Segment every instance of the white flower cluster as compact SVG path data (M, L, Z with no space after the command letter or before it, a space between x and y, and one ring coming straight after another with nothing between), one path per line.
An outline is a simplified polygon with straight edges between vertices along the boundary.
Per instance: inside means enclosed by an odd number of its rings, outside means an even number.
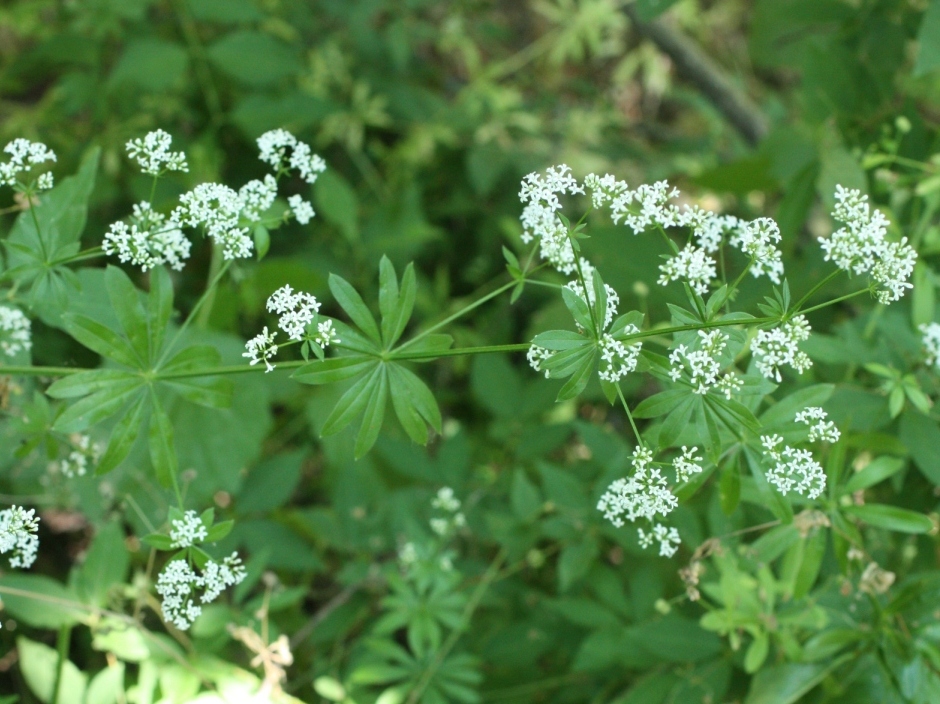
M617 383L625 376L636 369L639 356L642 347L641 343L625 344L606 332L602 337L600 343L601 368L598 373L600 379L613 383ZM623 328L620 334L625 335L637 334L639 330L635 325L629 324Z
M170 537L173 548L185 548L204 541L208 536L207 529L198 514L193 509L185 512L183 518L171 521Z
M28 510L14 505L7 509L0 510L0 554L5 554L12 551L9 562L11 568L28 569L35 561L39 545L39 541L37 536L39 519L33 509Z
M578 279L569 282L565 285L580 297L591 307L595 306L596 298L594 288L594 267L586 259L581 258L579 263L584 282L584 287ZM604 287L606 294L607 302L605 316L602 327L605 329L609 326L617 312L620 301L619 294L609 285L605 283Z
M632 457L633 475L629 477L615 480L601 497L596 508L604 513L604 518L611 521L616 527L622 527L625 519L633 523L639 518L652 520L658 515L666 516L678 505L678 501L669 489L659 469L650 466L653 460L652 452L647 448L638 448Z
M204 228L206 234L223 248L224 259L246 258L252 255L253 243L247 227L241 226L240 221L247 204L242 195L225 185L216 183L202 183L181 197L179 206L174 210L171 219L183 226Z
M609 174L602 177L595 174L589 174L585 179L584 186L591 191L592 203L596 209L609 205L613 222L618 225L621 221L635 234L644 232L654 225L664 229L674 227L699 227L708 214L699 208L686 206L681 207L669 202L680 195L678 190L670 187L666 181L659 181L652 184L642 184L632 191L626 183Z
M129 157L137 161L143 173L158 176L167 171L189 172L185 154L181 152L171 152L172 137L162 129L150 132L142 138L132 139L126 143L126 149Z
M315 213L311 204L300 196L295 194L288 197L288 203L293 213L295 218L299 224L304 225L308 224L314 217Z
M31 322L20 310L8 306L0 305L0 351L9 356L14 356L21 351L31 349Z
M44 144L27 140L20 137L10 142L5 146L3 151L11 156L9 161L0 163L0 185L16 186L19 174L47 161L56 162L56 154ZM38 190L46 190L52 187L53 181L51 172L47 172L39 176L37 183Z
M92 443L89 435L74 433L68 437L73 447L66 458L55 463L54 469L67 478L84 476L90 467L97 463L102 451L100 443Z
M544 371L544 375L546 379L550 378L550 371L546 369L542 369L541 364L552 357L553 352L537 345L531 344L526 356L529 363L535 372L540 373Z
M757 368L764 377L776 380L779 384L782 380L779 367L788 365L801 374L812 366L812 361L807 354L799 349L798 344L808 339L811 331L810 326L804 315L799 315L784 323L781 327L770 330L759 330L751 345L751 351L755 358Z
M282 129L277 129L266 132L257 139L260 154L259 158L279 172L283 169L295 169L307 183L312 184L317 180L319 174L326 170L326 163L319 155L313 154L311 147L307 144L298 140L290 133ZM287 150L291 152L288 160L287 156Z
M265 373L275 370L275 366L269 361L277 355L278 346L273 342L277 332L269 333L267 326L265 326L260 334L251 339L246 342L246 351L241 355L249 360L249 364L253 366L263 361L266 367Z
M548 261L559 271L565 274L570 274L576 269L575 254L568 236L567 228L558 215L561 206L558 196L562 194L575 194L584 192L570 172L570 168L563 164L558 166L548 168L543 176L534 172L527 175L522 183L519 195L520 199L525 206L521 216L523 228L522 240L525 244L536 238L540 240L540 256Z
M320 304L313 295L300 291L294 292L290 285L286 285L272 293L267 302L267 310L280 315L278 324L280 328L290 339L298 341L303 339L307 326L313 322L320 308Z
M935 370L940 371L940 324L934 322L920 325L919 328L922 334L922 344L926 354L926 364L935 368Z
M710 283L717 275L715 260L702 248L688 245L659 268L662 273L657 283L664 286L674 281L686 281L694 291L701 295L706 295Z
M653 543L659 541L659 555L665 557L673 557L682 541L675 527L668 527L659 523L655 523L650 532L646 532L643 528L638 528L639 542L640 546L646 549L652 547Z
M870 208L867 197L858 190L837 186L835 196L836 202L832 217L845 225L828 237L819 239L827 261L832 261L841 269L857 275L868 273L871 279L881 287L875 295L883 305L899 300L913 285L908 281L917 259L916 251L908 244L906 236L896 243L886 239L887 229L890 223L881 211Z
M841 434L833 421L826 420L828 414L820 407L809 407L795 415L795 421L806 425L810 427L808 439L811 442L822 441L832 443L836 443L840 438Z
M178 271L183 269L184 261L190 257L191 244L179 228L179 224L172 219L168 222L164 215L153 210L149 202L145 201L134 205L130 226L121 221L113 223L103 239L102 248L106 255L117 255L120 262L140 266L144 272L157 266L165 264Z
M688 482L692 475L701 473L703 470L701 463L703 458L696 455L698 448L696 447L688 448L682 445L682 454L676 457L673 461L673 467L676 473L677 482L681 483Z
M826 487L826 477L822 467L813 457L809 450L794 448L786 444L782 450L778 449L784 439L778 435L760 437L764 448L764 456L776 464L765 474L767 478L784 496L794 491L811 499L817 499Z
M780 228L772 218L763 217L735 228L734 234L728 242L733 246L737 247L748 256L752 258L751 273L756 277L766 274L773 283L779 284L784 270L780 252L776 245L781 239Z
M178 559L171 561L160 575L155 589L162 598L162 611L164 619L181 630L187 630L202 611L202 606L196 603L197 595L201 604L206 604L215 600L225 588L236 585L245 578L246 573L240 559L234 552L220 563L209 560L201 574L197 573L186 560Z
M241 202L241 216L251 222L259 222L262 216L272 205L277 195L277 180L268 173L263 181L255 179L248 182L239 189L238 196Z
M675 383L687 373L695 394L706 395L711 388L723 394L727 400L744 384L733 371L723 375L721 374L722 366L719 358L730 338L719 329L707 330L698 330L699 342L698 349L691 350L684 344L678 345L669 355L670 367L669 376Z
M435 517L430 520L431 530L436 534L443 537L449 534L454 530L466 526L466 520L464 514L460 512L461 502L456 497L452 488L443 486L437 493L431 504L434 509L440 510L449 515L445 517Z

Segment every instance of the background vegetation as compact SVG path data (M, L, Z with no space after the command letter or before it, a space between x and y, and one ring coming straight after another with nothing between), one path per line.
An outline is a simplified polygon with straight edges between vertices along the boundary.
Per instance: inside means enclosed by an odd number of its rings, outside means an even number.
M151 188L124 156L125 141L162 127L189 153L190 173L161 187L167 202L199 181L243 182L262 173L254 138L282 126L313 144L330 165L309 193L319 217L280 229L265 260L239 264L198 319L199 334L232 364L267 319L263 302L284 282L314 293L336 314L326 276L338 272L374 302L383 253L401 270L415 260L418 285L415 320L439 321L506 274L502 245L521 252L518 186L523 175L563 161L580 174L611 171L632 185L667 178L691 197L744 218L771 215L780 223L789 286L806 292L821 278L822 256L814 238L827 233L835 184L865 190L920 251L913 294L888 310L863 296L811 315L813 370L785 386L830 395L824 406L847 435L850 455L894 457L889 479L867 490L872 500L928 514L936 510L940 472L940 422L929 400L939 391L935 376L921 369L917 325L934 320L940 203L940 3L913 0L147 0L19 0L0 6L0 142L21 136L45 142L59 154L58 173L75 173L93 145L102 149L82 237L90 247ZM171 495L154 481L144 446L112 474L71 479L47 471L66 443L41 423L24 428L23 419L53 413L31 381L3 376L3 501L40 506L42 550L29 578L5 573L0 585L43 590L61 600L37 603L6 593L0 651L0 701L51 702L53 680L62 684L58 704L204 701L278 678L279 660L264 647L285 633L293 656L283 689L303 701L514 702L680 703L933 702L940 700L937 538L864 527L870 561L842 561L837 531L798 523L753 530L775 520L746 481L715 478L676 512L685 547L673 560L656 557L604 521L593 505L609 481L624 472L633 448L626 417L592 384L580 399L553 404L560 384L532 373L521 354L446 358L420 368L443 409L443 432L422 449L390 421L370 454L353 459L354 431L319 437L340 390L296 385L285 372L236 376L234 404L221 413L181 403L170 408L187 503L237 521L222 547L247 553L249 577L226 604L210 607L187 636L168 637L155 617L145 638L114 614L140 614L153 573L153 552L137 538L164 524ZM629 308L663 320L676 292L658 288L658 243L597 223L583 247ZM449 329L458 346L527 342L535 331L564 326L567 313L555 291L530 286L516 303L498 297ZM52 311L34 322L33 364L95 366L98 359L61 332ZM446 484L463 500L468 525L444 542L428 531L432 497ZM204 287L212 249L200 242L177 288L177 308L190 309ZM399 576L398 551L408 540L420 547L427 569L410 581ZM102 270L88 267L78 307L103 305ZM699 571L703 600L689 601L680 569ZM639 376L625 387L634 404L658 389ZM265 635L258 643L225 630L230 622ZM756 282L746 280L741 305L758 301ZM442 554L456 569L439 570Z

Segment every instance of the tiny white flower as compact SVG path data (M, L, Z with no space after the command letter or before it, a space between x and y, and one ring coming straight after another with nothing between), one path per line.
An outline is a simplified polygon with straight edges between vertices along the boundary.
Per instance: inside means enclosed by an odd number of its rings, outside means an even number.
M688 482L693 475L701 473L703 470L701 463L703 458L696 456L699 448L693 447L690 449L682 445L682 454L676 457L673 461L673 466L676 472L677 482L681 483Z
M271 294L267 302L267 311L280 314L278 326L287 334L290 339L298 341L303 339L307 326L313 322L320 308L320 304L315 297L311 294L300 291L294 292L291 286L285 285ZM320 332L327 333L332 329L332 324Z
M820 407L808 407L803 411L796 414L795 421L810 426L809 441L814 442L820 440L831 443L838 442L841 435L834 422L826 420L827 416L826 412Z
M784 445L782 450L778 448L784 441L779 435L761 436L765 456L775 464L766 474L768 481L778 489L785 496L792 491L812 499L818 498L826 487L826 478L823 468L813 457L810 451Z
M934 367L935 371L940 371L940 324L934 322L930 322L932 323L919 325L919 329L922 334L922 343L926 357L925 361L928 366Z
M262 361L266 365L266 373L275 370L275 365L271 364L270 360L276 356L278 348L274 343L276 332L269 333L266 325L260 334L251 339L246 342L246 351L241 355L249 359L249 363L252 367Z
M185 548L204 541L208 536L207 529L198 514L193 510L185 511L184 518L171 521L170 537L174 548Z
M167 221L165 216L153 210L148 202L143 202L134 205L130 225L120 222L113 223L105 236L102 247L105 254L118 256L119 261L141 267L143 272L165 263L177 271L182 270L185 260L190 257L191 244L179 228L179 224L173 221Z
M659 542L660 548L659 555L663 557L672 557L677 552L678 547L681 543L681 539L675 527L667 527L657 522L649 533L638 527L638 533L640 546L646 549L652 546L654 542Z
M7 509L0 510L0 554L12 553L9 559L9 564L12 569L28 569L35 561L39 545L39 541L37 537L39 518L35 516L35 509L28 510L14 505Z
M188 166L184 152L171 152L172 137L162 129L149 132L144 138L133 139L127 142L126 149L129 157L137 161L143 173L154 175L159 175L166 171L173 171L188 172Z
M171 220L183 226L203 228L206 235L212 239L223 248L223 258L230 259L251 257L253 249L253 243L249 233L249 228L242 225L241 221L246 204L245 199L232 189L222 184L214 183L202 183L181 197L180 204L173 212Z
M282 129L276 129L265 133L257 139L260 159L271 166L277 171L288 168L296 170L307 183L313 184L321 173L326 170L326 163L319 155L313 154L309 145L296 139L292 134ZM289 149L291 151L290 158L286 157Z
M37 190L43 191L52 189L54 185L54 178L52 172L45 172L38 177L37 182Z
M658 281L660 285L667 285L674 281L686 281L692 289L700 295L705 295L708 291L709 284L717 275L715 260L703 249L688 245L664 264L659 267L662 273Z
M246 576L246 572L237 554L233 553L220 563L210 560L206 564L200 575L183 559L173 560L167 564L157 581L156 591L162 598L162 610L164 619L181 630L187 630L202 612L201 604L208 604L215 600L225 588L239 584ZM196 603L198 597L200 604Z
M576 270L574 251L567 234L567 229L557 213L561 208L558 195L583 193L584 191L571 174L568 166L563 164L558 166L548 168L544 174L531 173L526 176L522 183L519 195L521 202L525 205L521 217L523 228L522 241L527 243L537 238L540 242L540 256L561 272L569 275Z
M653 457L652 452L646 448L640 448L635 451L632 461L634 472L632 476L616 480L612 483L598 501L597 509L617 527L622 527L625 519L633 523L639 518L651 520L658 515L664 516L671 512L678 504L678 500L670 491L660 470L649 466Z
M678 345L669 355L670 367L669 376L674 381L678 381L686 374L695 394L704 395L714 389L729 399L733 393L740 389L743 383L733 371L723 375L720 357L730 337L719 329L707 330L698 330L698 349L693 350L683 344Z
M751 345L751 351L755 358L758 370L768 379L775 379L779 384L782 380L779 367L788 365L801 374L812 366L812 361L806 353L799 349L799 343L808 339L811 329L804 315L798 315L774 330L759 330Z
M642 345L638 342L631 344L626 344L606 333L601 337L600 348L601 364L598 374L600 379L613 383L617 383L629 373L635 371ZM629 324L623 328L620 334L625 335L638 334L639 330L635 325Z
M317 323L317 334L313 340L322 347L325 348L331 344L337 344L341 342L333 326L333 320L328 319Z
M4 305L0 305L0 352L11 357L24 350L28 351L32 348L31 337L31 321L18 309Z
M247 183L239 189L238 196L241 202L241 215L250 222L258 222L263 214L271 207L277 195L277 180L268 173L262 181L255 179Z
M550 378L550 371L546 369L544 371L541 367L541 363L551 358L553 352L539 346L532 344L527 352L527 360L535 372L540 373L544 372L545 379Z
M311 204L298 195L293 195L288 198L288 203L298 223L302 225L307 225L315 215L315 213Z
M57 463L53 463L53 467L65 477L70 478L84 476L90 467L97 463L102 451L100 443L92 443L89 435L74 433L68 437L72 447L67 457Z
M456 497L452 488L448 487L442 487L432 501L432 507L438 509L446 511L450 513L455 513L460 509L461 503Z
M765 273L774 284L779 284L783 273L782 256L776 245L781 239L779 227L772 218L762 217L738 227L729 242L754 260L750 269L753 276L758 277Z

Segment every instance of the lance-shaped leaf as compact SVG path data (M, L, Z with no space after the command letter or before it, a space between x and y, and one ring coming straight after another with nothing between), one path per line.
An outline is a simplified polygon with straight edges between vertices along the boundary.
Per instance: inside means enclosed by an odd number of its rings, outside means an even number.
M166 331L173 311L173 289L169 274L164 267L156 267L150 271L150 290L147 300L147 315L149 331L149 360L153 362L158 359L164 343Z
M585 300L568 286L564 286L561 290L563 299L566 306L579 326L586 330L593 330L594 328L589 307Z
M371 313L354 287L341 277L331 273L328 282L329 287L337 302L360 330L376 344L381 344L379 330Z
M75 398L104 390L119 382L124 382L131 379L140 379L139 375L129 371L114 369L98 369L80 372L63 377L56 381L48 388L46 393L51 397L60 399Z
M293 373L292 378L302 383L317 385L333 383L354 377L364 372L375 364L376 360L370 357L356 356L352 357L337 357L314 361L301 367Z
M422 355L411 360L417 363L424 363L432 361L437 358L435 355L439 355L449 349L453 343L453 337L447 334L437 333L428 334L416 339L415 343L408 343L406 348L402 349L402 354L407 355Z
M73 314L65 314L62 319L68 333L86 347L103 356L126 366L139 369L143 367L142 360L126 338L108 327L86 316Z
M377 439L382 426L387 400L389 386L388 382L387 365L383 364L376 369L377 376L368 389L368 400L366 405L362 424L358 433L355 445L355 458L359 459L371 449Z
M381 364L377 361L364 372L342 396L327 419L321 431L324 436L337 433L350 424L355 417L361 412L369 399L369 394L372 384L377 384L381 373Z
M161 485L167 488L171 487L178 472L178 461L175 449L173 428L170 420L153 392L151 394L152 408L149 431L149 443L150 455L157 479Z
M580 361L573 371L570 378L561 388L556 399L558 402L574 398L582 392L590 379L591 375L596 370L596 356L594 348L590 348Z
M148 321L146 313L140 299L140 294L127 275L118 267L109 264L105 272L105 284L112 308L118 319L124 335L135 352L140 366L144 366L149 360L150 345Z
M97 464L96 474L103 475L118 467L127 458L140 431L147 396L145 392L140 392L137 400L132 402L129 410L123 414L112 431L107 448Z
M423 445L427 443L428 435L426 424L430 424L437 433L442 433L442 419L437 403L428 387L412 372L397 364L389 364L389 377L393 406L402 425L412 440Z
M571 349L584 346L588 341L583 335L572 331L560 330L551 330L536 335L532 342L535 345L551 351L559 351Z
M413 263L409 263L402 277L401 288L399 289L393 264L384 256L380 264L380 280L379 301L382 318L382 336L386 349L390 349L401 336L412 314L416 295L416 282Z
M131 398L135 392L143 386L144 382L142 377L132 376L129 378L114 382L101 390L88 395L67 407L63 413L58 417L53 427L57 432L78 432L86 429L117 413Z

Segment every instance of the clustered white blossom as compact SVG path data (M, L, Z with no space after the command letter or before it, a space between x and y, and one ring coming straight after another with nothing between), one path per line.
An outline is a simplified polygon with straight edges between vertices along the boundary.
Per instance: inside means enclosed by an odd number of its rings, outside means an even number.
M190 257L191 244L179 228L180 224L173 220L167 221L166 216L153 210L149 202L145 201L134 205L130 225L120 221L112 224L103 241L102 248L106 255L117 255L120 262L140 266L144 272L159 265L167 264L176 271L182 270L185 260Z
M101 454L102 448L99 443L92 443L89 435L75 433L68 438L72 444L72 448L66 458L61 460L55 465L55 469L67 478L71 478L83 476L87 473L90 465L94 465L98 460Z
M717 275L715 260L702 248L688 245L660 267L661 275L657 282L661 285L667 285L674 281L686 281L692 289L700 295L706 294L710 283Z
M257 139L261 160L270 165L277 171L288 168L296 170L307 183L312 184L317 180L319 174L326 170L326 163L320 156L313 153L309 145L296 139L292 134L282 129L277 129L266 132ZM287 150L291 152L288 160L287 156Z
M650 532L646 532L643 528L638 528L639 542L640 546L646 549L650 548L658 540L660 548L659 555L665 557L673 557L682 541L675 527L668 527L659 523L655 523Z
M782 379L779 367L788 365L801 374L812 366L812 361L806 353L799 349L798 344L808 339L811 331L810 326L804 315L798 315L774 330L759 330L751 345L751 351L755 358L757 368L764 377L775 380L779 383Z
M233 553L220 563L209 560L200 574L184 559L176 559L169 562L157 580L156 590L162 598L162 612L165 620L173 624L181 630L187 630L202 611L202 606L196 603L197 596L200 604L206 604L215 600L225 588L239 584L246 577L246 572L237 554Z
M613 383L617 383L625 376L636 369L637 364L642 345L638 342L631 344L625 344L608 333L606 333L601 337L600 346L601 366L598 373L600 379ZM639 330L635 325L629 324L623 328L620 334L625 335L637 334Z
M584 281L584 285L577 279L569 282L566 286L580 297L591 307L595 306L596 298L594 287L594 267L586 259L581 258L579 264ZM609 285L605 283L604 287L607 298L605 316L602 326L605 330L609 326L617 312L620 301L619 294Z
M295 218L299 224L304 225L308 224L315 215L312 205L300 196L295 194L288 197L288 203L293 213Z
M277 355L278 346L273 342L277 332L269 333L267 326L265 326L260 334L251 339L246 342L246 351L241 355L249 359L249 363L252 367L260 362L264 362L266 369L266 373L273 371L276 367L269 361Z
M666 481L659 469L650 466L653 460L653 453L647 448L638 448L634 453L632 460L634 472L632 476L614 481L600 499L596 508L604 513L605 519L610 520L617 528L624 525L624 518L634 523L638 518L652 520L658 515L665 516L677 506L678 501L668 488Z
M333 326L333 322L330 318L317 323L317 333L313 340L323 348L333 344L340 343L341 341Z
M687 372L695 394L706 395L711 388L725 395L726 399L730 399L733 393L740 389L744 382L733 372L721 375L722 366L719 358L727 344L729 336L718 329L698 331L699 341L698 349L691 350L684 344L678 345L669 355L670 367L669 376L675 383Z
M657 226L663 229L674 227L699 227L708 214L698 207L685 205L681 207L669 202L680 195L678 190L670 187L666 181L659 181L652 184L642 184L632 191L626 183L609 174L601 177L596 174L588 174L583 185L591 191L592 203L595 208L609 206L614 223L618 224L622 221L635 235L644 232L652 226Z
M267 310L280 315L278 324L280 328L290 339L298 341L302 340L307 326L312 323L320 309L320 304L315 297L311 294L300 291L294 292L290 285L286 285L272 293L267 302Z
M23 350L31 350L31 322L20 310L8 306L0 305L0 351L11 357Z
M834 422L826 420L827 414L821 407L809 407L795 415L795 421L806 425L810 427L808 439L811 442L822 441L832 443L837 443L841 435Z
M142 138L132 139L126 143L126 149L129 157L137 161L143 173L157 176L167 171L189 172L185 154L181 152L170 152L172 137L162 129L150 132Z
M689 481L692 475L701 473L703 470L701 463L703 458L696 455L698 447L687 448L686 446L682 446L682 454L678 456L673 460L673 464L676 474L677 482L682 483Z
M430 520L430 526L433 532L440 536L446 536L456 528L460 528L466 525L465 515L460 511L461 503L456 497L452 488L443 486L437 493L431 504L433 508L443 511L448 515L444 517L435 517Z
M272 205L277 195L277 181L272 175L267 174L263 181L255 179L248 182L239 189L238 196L241 202L241 215L250 222L259 222L262 216Z
M826 477L822 467L813 457L809 450L794 448L786 444L781 451L778 447L784 442L780 435L761 436L765 457L776 464L766 473L767 480L779 490L781 494L786 495L793 491L812 499L818 498L825 489Z
M204 541L208 536L208 532L206 527L197 513L193 509L185 512L183 518L171 521L170 537L173 548L185 548Z
M552 351L536 345L531 344L526 356L529 363L535 372L540 373L544 372L545 379L550 378L550 371L547 369L543 370L541 366L543 362L551 358L553 354Z
M7 144L3 151L11 156L9 160L0 164L0 185L16 186L19 173L28 171L34 167L47 161L56 162L56 154L44 144L37 142L32 142L23 138L17 138ZM36 186L40 190L46 190L52 187L53 181L51 172L47 172L39 176Z
M253 244L248 228L241 225L240 221L247 204L244 197L229 187L218 183L202 183L181 197L180 204L173 212L171 219L183 226L204 228L206 235L222 247L224 259L246 258L252 256Z
M527 244L535 238L540 240L540 255L559 271L565 274L570 274L576 269L575 254L567 233L567 228L557 213L562 209L558 196L564 194L584 193L583 189L572 175L568 166L564 164L546 169L544 176L534 172L527 175L523 181L519 195L520 199L525 206L521 216L523 228L522 241Z
M14 505L7 509L0 510L0 554L12 553L9 558L10 568L28 569L35 561L39 544L39 540L37 536L39 519L35 514L34 508L29 510Z
M935 370L940 371L940 324L934 322L920 325L919 328L922 334L922 344L926 354L926 364L935 368Z
M859 275L867 273L880 287L876 294L877 299L885 305L898 300L913 286L908 280L916 262L917 254L904 237L898 242L889 241L886 236L890 223L881 211L870 208L867 197L856 189L845 189L841 185L836 187L836 203L832 215L834 219L845 224L826 238L819 239L827 261L833 261L840 269Z

